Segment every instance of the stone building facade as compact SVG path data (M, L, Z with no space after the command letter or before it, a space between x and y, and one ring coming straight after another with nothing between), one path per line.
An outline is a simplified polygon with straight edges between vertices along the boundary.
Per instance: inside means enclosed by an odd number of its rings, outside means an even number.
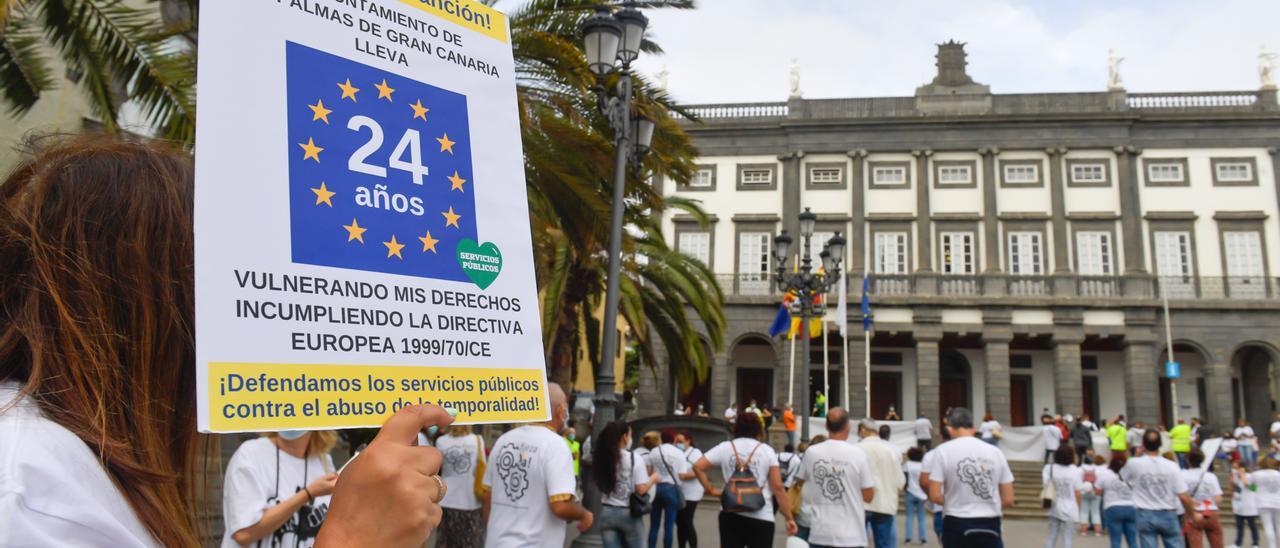
M670 212L663 221L667 235L681 250L704 260L717 274L727 296L728 333L704 384L676 389L665 375L643 374L640 414L661 413L677 397L687 404L705 403L716 415L731 403L802 401L801 390L821 389L824 358L828 358L831 400L863 410L866 387L860 310L862 276L869 276L875 328L871 337L871 414L883 415L891 404L905 417L939 417L948 406L963 405L992 414L1005 425L1031 424L1045 410L1109 417L1119 414L1151 424L1198 416L1221 428L1240 416L1265 425L1275 405L1280 347L1280 109L1274 87L1235 92L1130 93L1118 87L1095 93L994 94L967 74L963 43L939 45L938 76L911 96L837 99L790 98L787 102L693 106L701 121L685 127L701 150L698 175L687 185L664 184L663 193L699 199L713 220L708 227ZM773 237L781 230L798 234L798 214L807 208L819 215L814 247L837 231L848 237L849 341L833 330L810 344L815 372L810 383L791 375L792 344L766 334L781 297L771 285ZM1168 379L1162 293L1169 298L1174 360L1181 364L1181 377Z

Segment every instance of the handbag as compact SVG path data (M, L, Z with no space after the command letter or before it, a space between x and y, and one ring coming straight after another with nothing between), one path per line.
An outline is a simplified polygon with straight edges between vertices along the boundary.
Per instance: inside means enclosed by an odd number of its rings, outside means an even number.
M473 491L478 498L483 498L487 493L488 489L484 486L483 479L486 469L486 461L481 437L475 433L477 448L477 452L473 486Z
M1056 496L1056 489L1053 482L1054 465L1050 463L1050 475L1049 480L1042 488L1040 496L1042 503L1042 508L1049 509L1053 506Z
M651 513L652 505L648 497L638 493L633 488L628 498L628 504L629 512L632 517L640 517ZM635 453L630 451L631 473L627 475L631 477L634 473ZM629 479L634 486L634 477Z
M763 491L749 467L753 455L762 443L752 450L745 463L739 458L735 445L730 441L735 460L735 469L727 481L721 496L722 511L740 513L753 512L764 508L766 502L763 495Z
M659 460L662 462L673 482L673 484L676 488L678 502L677 509L683 509L685 505L685 498L683 492L679 487L680 478L673 472L669 464L665 459L661 446L657 450Z

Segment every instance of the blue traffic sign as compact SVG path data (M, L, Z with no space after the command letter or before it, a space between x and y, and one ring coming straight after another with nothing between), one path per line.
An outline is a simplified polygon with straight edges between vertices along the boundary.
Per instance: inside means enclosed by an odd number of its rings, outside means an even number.
M1180 369L1180 363L1175 361L1168 361L1165 365L1165 377L1172 379L1180 378L1181 374Z

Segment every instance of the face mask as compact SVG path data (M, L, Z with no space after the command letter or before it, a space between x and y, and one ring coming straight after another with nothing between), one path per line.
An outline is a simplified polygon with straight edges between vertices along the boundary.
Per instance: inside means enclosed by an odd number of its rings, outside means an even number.
M567 435L567 439L571 441L575 440L576 438L576 434L572 432L571 432Z
M291 441L299 439L308 432L304 430L287 430L285 431L280 431L277 433L279 437L285 440Z
M676 447L683 451L684 450L686 449L686 444L684 443L675 443Z

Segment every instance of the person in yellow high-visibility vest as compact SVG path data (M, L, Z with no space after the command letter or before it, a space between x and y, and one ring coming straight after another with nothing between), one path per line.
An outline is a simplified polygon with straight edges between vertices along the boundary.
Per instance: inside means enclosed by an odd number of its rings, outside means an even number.
M1176 457L1179 466L1185 470L1188 466L1188 458L1191 448L1192 428L1181 418L1177 420L1177 425L1169 431L1171 442L1172 450Z
M570 449L573 459L573 470L575 478L580 478L581 448L580 443L576 439L576 431L572 428L567 428L565 432L564 437Z

